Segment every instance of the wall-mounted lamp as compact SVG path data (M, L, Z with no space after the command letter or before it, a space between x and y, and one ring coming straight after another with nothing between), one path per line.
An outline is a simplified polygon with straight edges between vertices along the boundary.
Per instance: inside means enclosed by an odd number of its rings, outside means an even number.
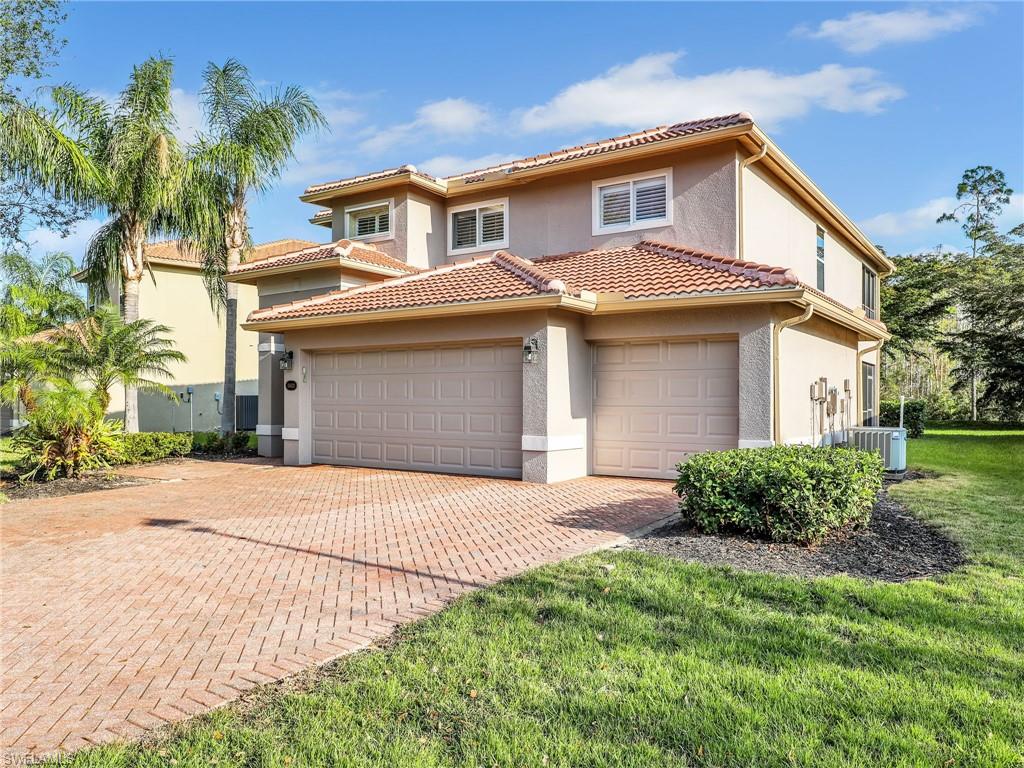
M529 337L523 347L523 363L535 363L538 357L539 345L538 337Z
M292 370L293 365L294 354L292 350L285 351L279 361L279 366L280 370Z

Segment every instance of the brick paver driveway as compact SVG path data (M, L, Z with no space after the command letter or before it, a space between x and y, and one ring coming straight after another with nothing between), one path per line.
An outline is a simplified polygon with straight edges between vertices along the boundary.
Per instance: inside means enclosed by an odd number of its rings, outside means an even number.
M454 596L532 567L606 545L675 511L668 483L594 477L544 487L509 481L358 469L190 461L135 470L166 482L51 499L16 502L0 507L2 590L0 743L8 754L39 754L127 737L228 701L245 689L364 646L402 624L439 609Z

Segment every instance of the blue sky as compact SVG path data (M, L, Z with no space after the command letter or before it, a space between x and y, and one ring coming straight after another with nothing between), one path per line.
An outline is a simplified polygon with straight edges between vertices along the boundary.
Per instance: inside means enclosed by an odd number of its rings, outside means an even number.
M250 218L256 242L297 236L325 242L329 231L306 223L314 208L296 199L307 184L407 163L441 175L660 124L746 109L811 177L889 253L921 251L942 243L956 248L964 242L955 224L935 225L965 168L988 163L1004 170L1013 189L1024 190L1024 4L780 3L593 4L89 3L70 3L63 33L69 42L51 79L112 96L123 87L131 66L156 53L173 56L180 133L187 138L201 122L196 96L204 63L234 57L246 64L259 82L303 85L315 95L331 122L331 132L301 145L296 160L274 189L253 204ZM62 248L78 256L98 222L86 221L65 243L45 230L32 233L38 250ZM1024 195L1016 195L1002 222L1007 227L1024 220Z

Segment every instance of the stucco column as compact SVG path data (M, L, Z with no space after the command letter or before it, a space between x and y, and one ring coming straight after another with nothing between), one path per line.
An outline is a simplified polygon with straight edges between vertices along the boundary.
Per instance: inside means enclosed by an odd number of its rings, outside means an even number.
M770 313L764 312L763 321L743 328L739 335L739 448L763 447L773 445L772 418L772 329Z
M587 431L590 412L590 359L589 346L584 338L582 321L575 317L552 316L536 332L524 338L524 344L534 337L538 344L535 362L523 364L523 480L527 482L549 483L585 476L588 470Z
M290 347L285 336L285 350L293 353L293 367L283 373L284 423L282 429L283 457L285 465L308 465L312 463L311 422L311 370L312 356L306 351ZM294 389L288 389L289 382L294 382Z
M280 369L280 361L283 355L283 337L278 334L267 334L261 333L259 339L259 358L258 423L256 428L259 455L266 457L280 457L283 452L281 432L284 421L283 373Z

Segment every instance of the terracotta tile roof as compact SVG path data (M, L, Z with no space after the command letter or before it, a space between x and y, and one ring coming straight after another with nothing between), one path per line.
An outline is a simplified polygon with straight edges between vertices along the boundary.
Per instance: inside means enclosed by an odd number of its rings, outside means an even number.
M688 121L654 128L555 151L447 177L446 181L458 179L470 181L479 176L498 171L512 172L529 168L533 168L658 142L704 132L753 122L749 113L742 112L729 115Z
M253 261L248 261L231 270L231 274L249 273L289 265L302 264L324 260L339 259L362 263L403 273L414 273L420 271L416 268L389 256L364 243L343 239L336 242L321 245L313 244L303 249Z
M333 218L333 211L330 209L320 209L309 219L310 223L325 225L330 223Z
M451 181L473 182L488 174L496 172L514 173L521 170L530 169L678 138L699 133L753 123L750 113L741 112L734 114L688 121L654 128L542 154L441 178L418 172L414 166L408 165L359 176L312 185L305 190L306 195L348 187L365 182L395 177L410 173L444 186ZM326 215L319 211L314 218Z
M305 195L342 188L369 181L374 181L403 175L408 173L438 183L438 178L418 171L413 165L404 165L398 167L347 178L311 185L304 191Z
M184 248L180 240L169 240L152 243L148 243L144 247L146 258L170 261L174 261L198 265L202 263L202 256L197 252ZM283 239L255 245L247 258L247 263L267 258L316 245L314 242L300 239Z
M624 294L626 298L701 294L765 289L798 284L790 270L731 259L700 251L646 241L632 246L560 255L530 261L502 251L486 256L401 277L255 311L248 316L251 322L326 316L557 294L581 296L583 292Z

